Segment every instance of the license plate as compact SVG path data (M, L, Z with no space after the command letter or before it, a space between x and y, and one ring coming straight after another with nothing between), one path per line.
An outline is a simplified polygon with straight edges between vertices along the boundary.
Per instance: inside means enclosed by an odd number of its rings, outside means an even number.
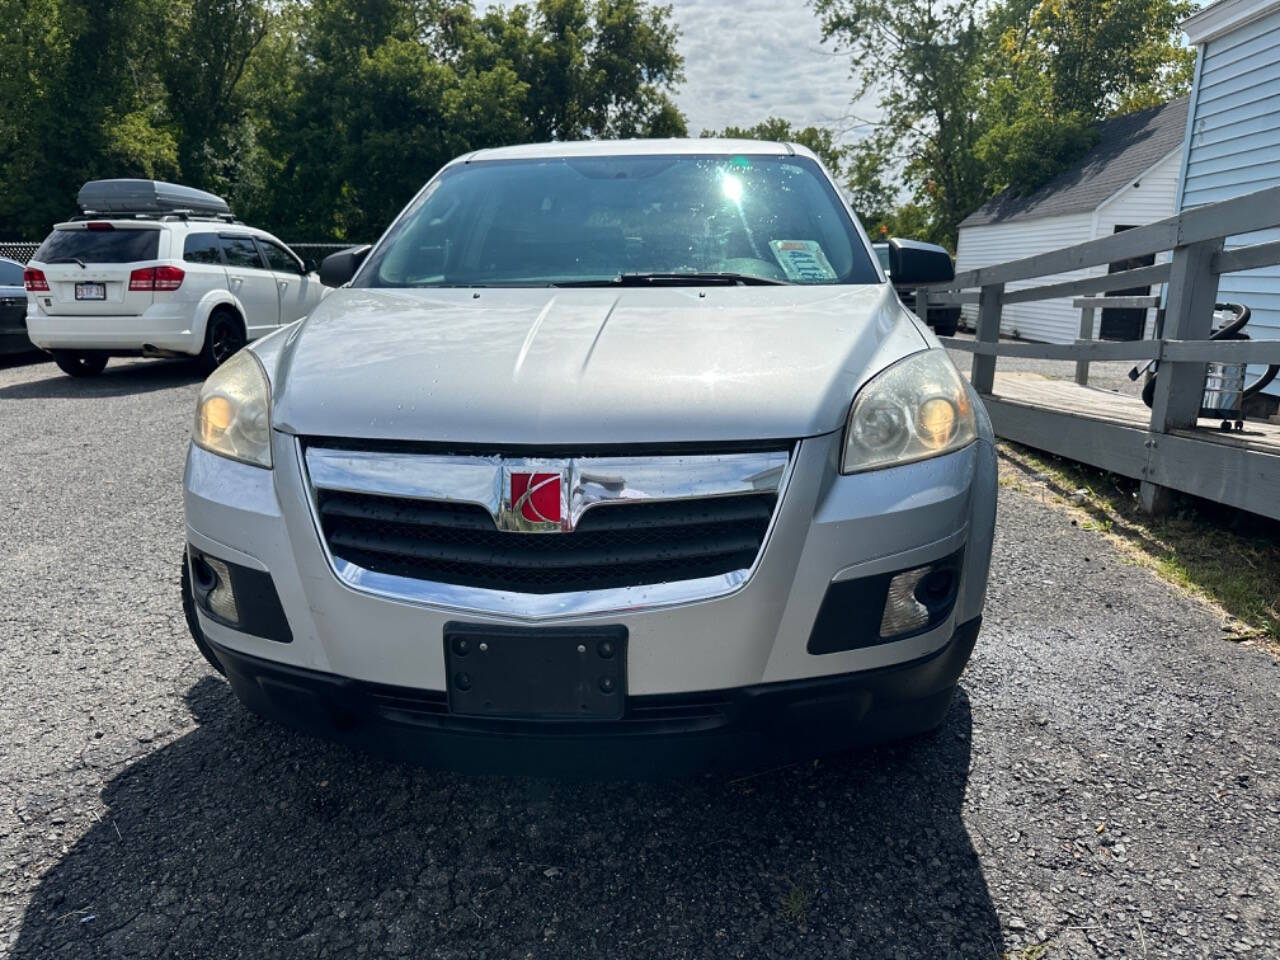
M106 288L104 283L81 282L75 284L75 300L106 300Z
M458 715L560 719L616 719L622 717L626 695L627 630L624 626L568 628L549 630L448 623L443 634L450 711Z

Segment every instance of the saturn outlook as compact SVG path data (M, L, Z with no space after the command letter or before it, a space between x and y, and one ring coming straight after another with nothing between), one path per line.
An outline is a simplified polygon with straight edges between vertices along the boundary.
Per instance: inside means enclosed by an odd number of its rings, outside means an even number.
M539 775L657 776L753 766L927 732L941 725L979 632L995 521L996 463L990 424L979 400L923 321L903 307L859 223L815 155L794 144L708 139L543 144L478 151L451 161L424 186L376 244L330 255L320 277L336 289L304 318L242 348L202 385L185 472L184 610L196 644L247 708L285 725L434 766ZM928 283L952 268L944 250L891 244L893 281Z

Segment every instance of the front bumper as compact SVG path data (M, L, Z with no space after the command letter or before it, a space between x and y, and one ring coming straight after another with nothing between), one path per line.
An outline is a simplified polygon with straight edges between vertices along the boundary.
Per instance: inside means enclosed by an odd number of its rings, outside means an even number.
M900 738L931 730L943 721L956 684L974 648L982 618L960 625L938 651L908 663L862 672L702 693L629 697L624 719L613 721L498 720L450 715L444 693L364 682L280 664L213 644L212 648L238 698L253 711L286 726L393 758L469 772L541 776L666 777L761 767Z
M981 440L947 456L853 476L839 475L840 434L805 439L794 446L794 468L757 566L743 585L726 595L691 602L548 617L469 611L372 594L338 578L317 532L297 441L281 432L273 436L274 471L241 464L191 448L185 482L187 538L192 549L270 576L289 626L290 642L237 630L200 612L197 624L246 704L286 722L320 728L346 740L361 729L386 727L385 718L369 706L368 691L388 690L422 702L445 703L448 678L442 642L447 622L552 627L619 624L629 635L626 669L628 705L724 701L734 706L711 724L698 764L725 747L708 734L740 734L763 749L773 736L771 724L793 714L810 717L777 732L784 741L801 728L817 750L925 729L938 721L970 649L983 606L994 525L997 466L986 423ZM961 556L955 604L946 618L900 639L841 648L809 645L824 600L832 587ZM508 736L505 725L423 719L419 710L410 721L396 715L393 739L413 741L410 752L429 761L466 767L465 754L485 740L607 741L603 727L591 733L543 721L519 737ZM701 732L677 726L628 753L629 770L660 763L670 739ZM874 680L896 671L915 671L927 665L928 682ZM516 763L524 748L507 748L494 767ZM540 760L528 769L549 773L557 762ZM881 609L857 613L878 625ZM334 721L334 716L351 718L350 728ZM447 732L451 744L433 742ZM820 719L829 708L836 720Z

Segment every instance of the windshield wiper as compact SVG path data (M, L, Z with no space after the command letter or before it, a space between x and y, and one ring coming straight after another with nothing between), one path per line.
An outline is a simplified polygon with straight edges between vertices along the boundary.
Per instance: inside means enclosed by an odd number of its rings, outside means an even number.
M789 285L789 281L756 275L730 272L638 272L617 274L614 278L555 282L549 285L557 287L637 287L717 284L722 285Z
M75 263L83 269L87 269L87 266L84 261L76 257L61 257L46 261L51 264Z

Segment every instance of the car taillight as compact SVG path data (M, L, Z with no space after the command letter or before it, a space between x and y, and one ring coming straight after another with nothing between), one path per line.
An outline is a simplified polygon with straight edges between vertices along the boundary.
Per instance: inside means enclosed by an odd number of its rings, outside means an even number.
M113 224L106 222L98 222L88 222L86 225L86 229L92 231L107 231L114 230Z
M170 291L177 290L183 282L185 274L181 268L168 265L163 265L155 268L155 274L154 289L158 291Z
M50 289L46 278L44 274L41 270L32 268L26 268L23 273L24 286L27 291L34 292L49 292Z
M130 275L128 289L137 292L162 291L171 291L176 290L181 286L186 273L180 268L173 266L163 265L158 267L140 268L132 271Z

